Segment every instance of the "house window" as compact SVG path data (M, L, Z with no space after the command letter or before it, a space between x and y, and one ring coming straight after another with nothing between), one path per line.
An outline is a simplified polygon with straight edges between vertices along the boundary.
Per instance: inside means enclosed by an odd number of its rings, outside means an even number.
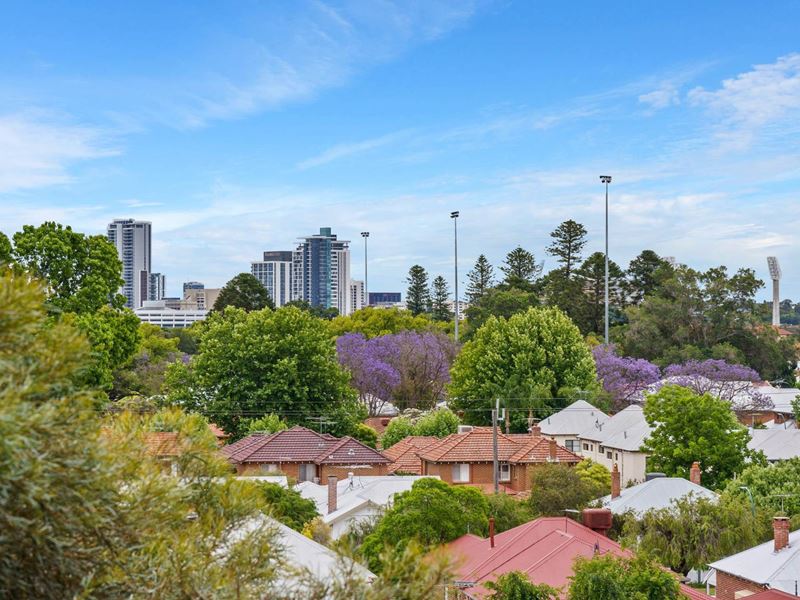
M511 480L511 468L509 463L505 462L501 462L499 466L499 481L507 482Z
M603 452L604 454L605 450L604 446L600 445L598 448L598 452L602 454Z
M617 453L615 453L615 461L619 461L619 454Z
M276 473L279 471L278 466L277 464L261 464L260 466L260 470L265 473Z
M606 452L606 456L608 459L612 459L612 455L613 455L612 451L608 451Z
M454 483L468 483L470 479L470 464L455 464L452 468L452 478Z
M299 464L298 480L302 482L303 481L313 481L316 476L316 464Z
M573 452L580 452L580 442L577 440L566 440L565 445L565 447L569 450ZM586 446L586 444L583 445ZM589 448L584 448L587 449Z
M588 443L584 443L583 445L583 449L586 451L592 450L589 444Z

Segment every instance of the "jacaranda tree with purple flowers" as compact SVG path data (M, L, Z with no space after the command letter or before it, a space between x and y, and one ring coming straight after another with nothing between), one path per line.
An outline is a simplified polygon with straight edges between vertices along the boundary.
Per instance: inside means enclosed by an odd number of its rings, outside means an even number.
M429 409L443 398L445 385L450 381L449 370L456 353L456 344L447 336L438 332L407 331L367 339L359 333L347 334L337 338L337 352L340 363L351 372L351 384L356 389L371 415L378 415L386 402L391 402L400 410L410 408Z
M666 367L664 383L676 384L688 388L701 395L707 393L731 403L734 410L760 410L772 407L772 402L768 397L760 393L753 384L761 380L759 374L752 368L739 364L732 364L723 360L710 359L706 360L690 360L680 364L673 364Z
M660 369L654 364L644 359L618 356L615 352L614 346L599 345L592 350L596 366L598 379L601 383L605 392L609 394L617 405L625 405L633 401L642 399L644 391L650 386L658 382L661 377Z

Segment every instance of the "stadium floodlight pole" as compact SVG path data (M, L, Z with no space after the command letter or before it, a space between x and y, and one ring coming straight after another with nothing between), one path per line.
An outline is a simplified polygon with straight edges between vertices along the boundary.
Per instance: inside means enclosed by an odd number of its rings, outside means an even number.
M458 268L457 264L458 258L457 248L458 250L457 239L457 220L459 216L459 211L453 211L450 215L454 222L454 253L455 275L455 300L454 304L455 310L455 324L454 337L456 342L458 342L459 336L459 323L460 317L458 287Z
M609 259L608 248L609 244L608 221L608 187L612 179L611 176L603 175L599 178L605 186L605 271L604 302L604 337L605 345L608 346L609 342Z
M364 299L367 305L369 304L368 291L368 276L367 253L367 241L369 237L370 233L367 231L365 231L360 233L364 240Z

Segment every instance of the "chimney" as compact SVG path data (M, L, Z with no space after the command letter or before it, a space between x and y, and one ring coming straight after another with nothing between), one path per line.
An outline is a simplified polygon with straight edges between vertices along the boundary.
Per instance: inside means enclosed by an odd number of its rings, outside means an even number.
M540 426L535 424L530 429L531 435L534 437L540 437L541 435L541 428Z
M611 498L613 499L619 497L621 493L621 475L617 463L614 463L613 468L611 472Z
M557 451L558 447L555 439L551 438L549 441L549 460L552 462L558 462Z
M789 545L789 535L790 521L788 517L777 516L773 518L774 544L774 551L778 552Z
M701 473L702 473L699 462L695 461L692 465L690 469L690 476L689 478L691 482L697 485L701 485Z
M495 520L492 516L490 519L489 517L489 531L490 543L490 547L493 548L495 547L495 540L494 536L495 530Z
M610 509L604 508L600 509L598 508L590 509L582 510L582 521L583 525L599 534L607 537L607 533L613 527L613 515Z
M328 475L328 514L329 514L337 510L337 477L333 475Z

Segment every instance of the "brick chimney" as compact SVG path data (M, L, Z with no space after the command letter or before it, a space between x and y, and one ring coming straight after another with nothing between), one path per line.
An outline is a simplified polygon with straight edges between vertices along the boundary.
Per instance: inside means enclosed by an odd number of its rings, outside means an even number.
M621 493L621 475L617 463L614 463L613 468L611 472L611 498L613 499L619 497Z
M337 477L333 475L328 475L328 514L329 514L337 510L337 498L338 494L337 489Z
M540 437L541 435L541 428L539 425L535 424L530 428L530 432L533 437Z
M695 461L692 465L690 469L690 476L689 478L691 482L697 485L701 485L701 475L702 473L699 462Z
M549 441L549 458L551 462L557 462L558 459L557 454L557 450L558 448L556 440L552 437Z
M789 545L789 537L790 521L788 517L777 516L773 518L774 546L774 550L776 553Z
M492 516L489 520L489 527L490 545L491 549L495 547L495 520Z

